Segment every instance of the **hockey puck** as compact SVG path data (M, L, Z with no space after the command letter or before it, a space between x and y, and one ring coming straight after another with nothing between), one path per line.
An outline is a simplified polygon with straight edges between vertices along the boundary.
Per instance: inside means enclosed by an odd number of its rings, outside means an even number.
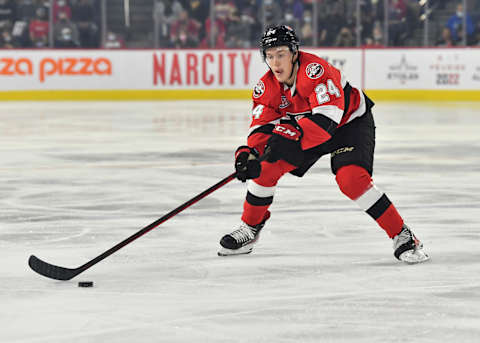
M80 281L82 282L78 282L78 287L93 287L93 281Z

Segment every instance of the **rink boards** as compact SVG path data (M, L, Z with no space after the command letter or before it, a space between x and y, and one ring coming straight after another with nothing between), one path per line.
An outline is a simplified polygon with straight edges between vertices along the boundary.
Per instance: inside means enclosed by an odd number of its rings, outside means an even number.
M163 50L22 50L2 51L0 58L0 100L170 100L193 99L248 99L253 86L267 69L257 49L199 50ZM422 49L305 49L327 60L342 71L350 82L364 89L377 100L480 100L480 48Z

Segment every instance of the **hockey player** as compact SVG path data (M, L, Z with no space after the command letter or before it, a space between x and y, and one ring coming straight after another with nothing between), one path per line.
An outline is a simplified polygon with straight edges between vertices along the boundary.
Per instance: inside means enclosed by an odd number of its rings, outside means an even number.
M299 42L295 33L290 27L282 25L267 29L261 40L261 52L269 70L254 87L253 95L252 119L246 145L240 146L235 153L236 178L244 182L248 180L246 197L243 207L242 221L238 229L222 237L219 255L224 256L250 253L259 237L260 232L270 215L268 208L272 204L275 188L279 179L288 172L301 178L322 155L331 154L331 168L341 191L371 216L393 241L394 256L405 263L417 263L426 261L430 257L423 251L423 246L403 220L387 196L373 184L372 175L375 135L375 127L371 109L374 104L361 90L351 85L340 71L318 56L298 50Z

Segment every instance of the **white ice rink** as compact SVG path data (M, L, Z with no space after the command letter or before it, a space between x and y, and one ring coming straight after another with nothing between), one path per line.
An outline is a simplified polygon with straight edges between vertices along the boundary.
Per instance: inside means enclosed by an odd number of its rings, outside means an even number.
M338 190L326 155L303 179L288 175L279 182L271 217L253 254L226 258L216 257L219 239L238 225L246 186L235 180L70 281L54 281L34 273L26 263L31 253L49 262L66 267L78 267L233 172L233 150L245 140L250 102L236 101L194 102L0 103L0 343L209 342L297 342L431 342L480 343L480 103L411 104L403 103L380 103L373 109L378 130L374 176L377 186L387 193L433 258L423 265L405 265L393 259L392 243L374 221ZM94 288L77 288L77 281L94 280Z

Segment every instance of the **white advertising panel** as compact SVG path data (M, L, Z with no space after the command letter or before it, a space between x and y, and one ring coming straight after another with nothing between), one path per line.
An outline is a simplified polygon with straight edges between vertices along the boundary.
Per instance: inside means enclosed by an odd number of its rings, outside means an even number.
M258 79L269 69L263 62L257 49L207 50L192 50L1 50L0 55L0 91L59 90L191 90L243 90L252 89ZM343 72L347 79L354 85L369 90L480 90L480 49L306 49L328 61Z
M398 89L451 90L478 90L480 86L480 49L374 49L365 51L365 89L377 89L394 90Z
M258 49L242 50L112 50L3 50L0 54L0 90L6 91L11 90L148 90L175 89L251 89L260 77L268 70L260 55ZM340 69L355 82L361 83L361 50L317 50L311 51L318 54Z
M47 90L51 89L72 90L81 89L104 90L124 90L128 89L141 90L168 89L216 89L220 88L239 89L248 89L256 82L256 78L263 74L264 68L257 50L130 50L111 51L107 50L24 50L22 51L0 51L0 90Z
M79 51L73 50L69 51L29 50L2 50L0 54L0 90L28 90L71 89L100 89L114 84L114 79L119 77L118 59L119 53L107 51Z
M258 51L254 50L166 50L164 51L149 52L149 56L144 57L145 63L154 67L147 73L152 77L153 83L143 85L148 88L159 89L216 89L220 88L235 89L248 89L264 71Z
M363 72L362 65L363 60L362 55L363 53L361 49L306 49L307 52L313 53L322 58L326 60L330 63L335 67L342 71L347 80L353 85L358 87L362 87L362 70Z

